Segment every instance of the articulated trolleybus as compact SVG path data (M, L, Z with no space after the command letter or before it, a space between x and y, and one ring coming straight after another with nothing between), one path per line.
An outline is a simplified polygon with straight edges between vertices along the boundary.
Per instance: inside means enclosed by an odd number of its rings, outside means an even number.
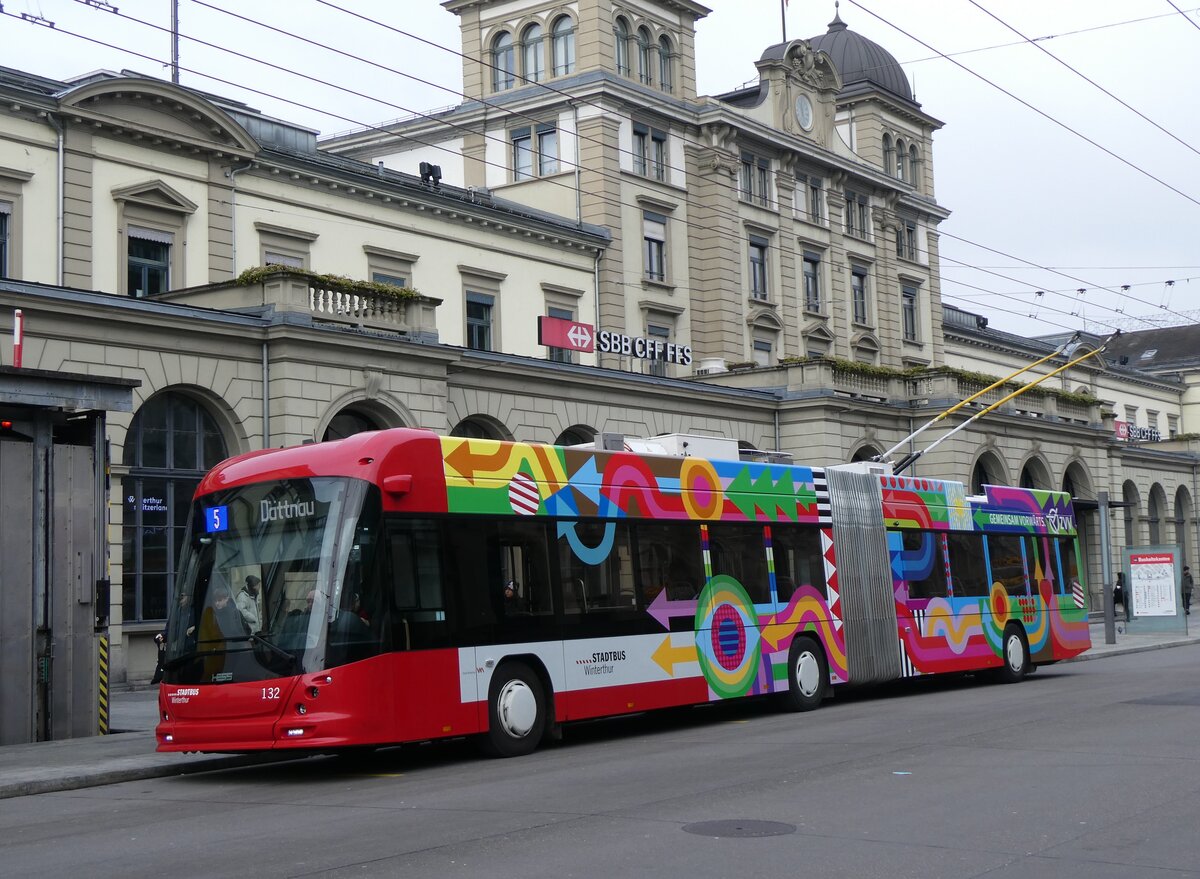
M1070 498L1064 493L991 486L971 497L958 482L897 476L881 463L819 467L443 437L425 431L396 429L230 459L206 475L197 492L169 624L157 737L159 751L233 752L278 749L328 750L474 735L499 756L527 753L569 721L771 693L795 710L816 709L832 687L946 672L988 672L1003 681L1018 681L1035 666L1075 656L1090 647L1085 592Z

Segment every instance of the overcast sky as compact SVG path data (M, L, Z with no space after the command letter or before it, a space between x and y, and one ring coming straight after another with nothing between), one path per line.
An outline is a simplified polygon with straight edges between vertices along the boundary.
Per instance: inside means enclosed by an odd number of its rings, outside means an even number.
M1169 323L1200 322L1200 99L1200 0L862 0L842 0L839 14L849 27L883 46L900 61L924 110L946 124L933 141L937 199L954 213L940 228L944 301L988 316L993 327L1027 335L1074 329L1149 328L1138 316ZM242 100L266 113L332 133L455 104L462 98L457 19L433 0L210 0L179 0L181 83ZM0 64L53 78L67 78L98 69L131 70L169 78L171 0L115 0L115 14L77 0L4 0L0 24ZM701 94L717 94L757 78L753 63L765 47L781 40L780 0L708 0L715 11L697 25L697 68ZM791 0L787 12L788 38L823 34L834 13L832 0ZM54 21L54 29L22 20L24 13ZM274 32L237 15L254 16Z

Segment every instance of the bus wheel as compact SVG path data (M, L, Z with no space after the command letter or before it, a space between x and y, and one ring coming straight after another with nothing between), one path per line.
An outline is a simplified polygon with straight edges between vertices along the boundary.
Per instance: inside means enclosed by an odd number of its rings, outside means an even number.
M527 665L514 662L503 665L492 677L489 699L489 726L484 745L492 755L504 757L520 756L533 752L542 737L546 721L545 702L542 685L536 674Z
M829 687L829 675L826 659L822 650L812 638L802 636L794 639L789 652L788 667L789 688L784 698L786 706L792 711L810 711L819 707Z
M1023 631L1018 626L1010 625L1005 630L1002 645L1002 664L996 675L997 680L1003 683L1015 683L1020 681L1029 673L1030 665L1028 649Z

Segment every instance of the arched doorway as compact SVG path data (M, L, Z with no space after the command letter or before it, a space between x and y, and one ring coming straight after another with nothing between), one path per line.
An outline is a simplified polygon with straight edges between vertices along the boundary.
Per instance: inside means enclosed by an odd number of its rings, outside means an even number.
M1138 541L1137 521L1140 515L1140 495L1135 484L1128 480L1123 483L1122 492L1124 519L1124 542L1127 547L1137 545Z
M1096 536L1098 527L1098 506L1089 473L1080 461L1074 461L1068 465L1063 477L1062 490L1073 498L1077 532L1084 566L1084 573L1088 587L1090 607L1103 607L1103 592L1102 559L1099 551L1093 551L1100 544Z
M1193 530L1192 503L1190 493L1185 486L1181 486L1176 490L1174 508L1175 542L1182 546L1182 555L1183 563L1189 564L1193 555L1191 541Z
M1049 471L1044 462L1040 458L1032 457L1025 464L1021 471L1019 484L1021 488L1046 490L1052 487Z
M123 509L122 538L123 583L122 583L123 622L158 621L166 618L193 494L205 472L229 455L225 439L212 414L197 398L180 392L165 391L149 399L134 416L125 440L123 462L130 470L122 480Z
M1167 519L1167 508L1165 492L1160 484L1156 483L1151 488L1149 499L1147 520L1149 545L1161 545L1165 536L1165 527Z
M851 461L853 463L863 461L871 461L879 457L881 453L879 449L870 444L866 444L858 449L852 454Z
M1004 464L994 452L986 451L980 455L972 469L970 489L972 494L979 495L984 493L983 485L1007 485L1007 478Z

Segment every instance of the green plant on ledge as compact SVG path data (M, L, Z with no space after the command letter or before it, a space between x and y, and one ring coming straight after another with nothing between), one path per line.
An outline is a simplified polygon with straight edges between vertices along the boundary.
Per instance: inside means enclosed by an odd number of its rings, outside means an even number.
M899 378L912 377L929 370L925 367L916 367L908 369L898 369L839 358L825 357L807 357L793 356L782 358L778 361L780 365L795 365L807 363L828 363L835 373L850 374L882 378Z
M351 292L361 294L373 293L400 300L418 299L422 295L414 288L397 286L380 282L356 280L343 276L331 274L321 274L304 269L274 265L268 265L249 268L242 272L234 282L239 286L250 286L262 283L267 279L278 274L286 274L301 275L318 284L336 287Z
M807 363L829 363L835 373L852 374L882 378L912 378L945 375L986 387L998 381L1000 377L948 366L929 367L921 366L902 369L881 366L838 358L792 356L780 358L779 365L797 365ZM1088 407L1097 402L1097 397L1039 386L1033 386L1027 393L1034 396L1052 396L1061 401ZM998 390L1009 392L1025 386L1016 381L1007 381Z

